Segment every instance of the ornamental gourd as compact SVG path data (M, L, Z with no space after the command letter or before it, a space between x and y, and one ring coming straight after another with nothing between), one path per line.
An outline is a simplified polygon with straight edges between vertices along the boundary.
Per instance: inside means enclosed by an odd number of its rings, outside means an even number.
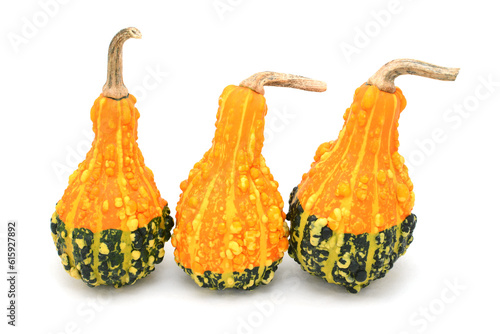
M176 225L172 238L175 259L178 264L199 286L214 289L236 288L249 290L271 281L288 245L288 228L283 210L283 200L277 189L278 185L271 174L261 153L264 140L264 119L267 109L263 85L289 87L312 91L323 91L327 88L324 83L297 76L263 71L245 80L238 86L231 85L225 88L219 100L215 134L211 147L189 173L189 178L180 184L182 192L176 210Z
M287 217L291 222L289 254L304 270L329 282L345 286L349 292L355 293L375 279L383 277L399 257L403 255L413 239L412 235L416 222L416 217L412 212L415 197L412 184L403 158L398 152L398 121L401 111L406 107L406 101L400 89L394 86L394 79L401 74L412 74L442 80L455 80L459 69L441 67L409 59L399 59L386 64L364 84L355 91L353 102L344 115L345 122L337 140L319 145L309 172L303 175L301 183L295 188L290 196L290 209Z
M166 201L162 199L154 181L153 174L149 168L145 166L143 157L137 143L137 123L139 113L135 106L136 98L128 93L122 78L122 48L125 41L130 38L141 38L140 32L135 28L128 28L120 31L113 39L109 47L107 80L102 93L95 101L91 111L91 118L95 135L92 146L85 159L70 177L68 186L51 219L52 236L63 265L71 276L82 279L88 286L107 285L120 286L134 283L154 270L154 265L162 261L164 254L164 242L169 239L173 221Z

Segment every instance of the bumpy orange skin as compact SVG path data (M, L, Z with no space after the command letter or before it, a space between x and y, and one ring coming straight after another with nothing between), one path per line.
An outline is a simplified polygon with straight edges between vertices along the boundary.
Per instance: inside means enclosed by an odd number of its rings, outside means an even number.
M140 115L134 105L136 101L133 95L117 100L101 96L95 100L91 113L95 138L85 160L79 164L78 169L69 177L69 184L61 200L57 203L52 222L53 237L64 265L73 277L84 279L88 285L111 284L117 286L132 283L127 272L129 269L134 280L146 275L163 258L165 237L169 237L172 224L167 203L160 195L155 183L152 171L145 166L143 157L137 143L137 121ZM140 237L153 240L150 245L134 245L136 231L140 231ZM102 262L111 255L116 250L108 273L104 276ZM133 268L137 261L141 261L138 253L133 251L143 252L145 257L141 266ZM122 272L113 279L113 268ZM118 269L116 262L118 257L123 260ZM101 255L101 259L97 259L97 252ZM154 258L148 260L148 254Z
M211 147L189 173L189 178L181 183L182 194L178 203L176 216L177 224L172 237L176 262L201 286L214 289L235 288L251 289L262 283L267 284L273 277L274 272L288 246L288 228L284 220L283 201L277 189L279 185L273 178L261 154L264 138L264 117L268 109L263 96L247 88L228 85L223 92L219 100L215 134Z
M345 122L337 140L325 143L318 148L309 172L303 175L302 181L292 193L290 199L290 210L287 217L291 222L289 255L297 261L303 269L332 283L344 285L349 291L355 293L375 279L383 277L398 258L403 255L413 239L412 235L417 219L411 212L415 198L412 184L403 158L398 152L398 121L401 111L406 107L406 100L398 87L395 93L382 92L375 86L364 84L356 90L353 102L344 115Z
M358 234L366 232L378 232L402 222L411 212L415 199L412 183L408 175L408 170L404 163L404 159L398 152L399 145L397 128L400 113L406 107L406 100L398 87L394 94L380 91L377 87L365 84L356 90L353 102L344 115L345 123L337 140L325 143L318 148L309 172L303 175L302 180L298 188L297 196L307 212L314 215L327 218L329 227L334 231Z
M145 166L142 154L136 142L137 138L137 121L140 115L135 105L136 99L132 95L119 101L101 96L95 102L91 110L91 119L93 123L93 130L96 135L91 149L83 162L79 164L78 169L69 177L69 185L57 205L56 210L59 216L68 226L78 228L86 228L96 232L111 228L132 231L144 226L153 218L161 215L163 207L168 203L160 195L155 183L152 171Z

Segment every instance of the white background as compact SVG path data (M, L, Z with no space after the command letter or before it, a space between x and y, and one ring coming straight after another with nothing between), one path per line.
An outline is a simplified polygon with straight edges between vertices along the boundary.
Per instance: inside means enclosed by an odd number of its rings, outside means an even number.
M498 332L498 237L500 221L497 215L499 194L500 54L498 10L493 0L459 1L406 0L326 1L252 1L248 0L194 1L1 1L0 16L0 157L1 278L6 274L6 223L9 218L19 220L18 328L6 326L7 285L5 279L0 279L1 332L40 333L130 333L134 332L267 333L363 332L388 333ZM385 63L396 58L414 58L440 65L462 68L456 82L444 82L409 76L396 79L409 103L400 120L400 153L407 159L416 194L415 214L419 217L412 246L385 277L354 295L304 272L286 255L272 283L252 291L213 291L199 288L174 262L170 240L167 245L165 258L153 274L132 286L121 288L89 288L64 271L50 236L49 220L67 185L67 178L89 148L90 109L105 83L107 48L116 31L129 26L140 28L144 39L127 41L124 51L124 83L139 99L139 146L162 194L175 215L180 183L212 143L218 97L226 85L236 84L257 71L272 70L308 76L329 83L326 93L312 93L280 88L266 88L269 109L263 153L285 199L308 169L318 145L336 138L355 89ZM357 50L349 56L341 50L349 45ZM228 6L221 14L213 5ZM34 23L36 30L26 28Z

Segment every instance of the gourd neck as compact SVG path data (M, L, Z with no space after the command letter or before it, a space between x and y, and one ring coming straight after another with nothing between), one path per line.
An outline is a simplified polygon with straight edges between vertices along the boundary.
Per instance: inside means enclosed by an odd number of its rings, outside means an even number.
M105 146L110 144L123 145L128 146L130 142L137 141L138 118L140 117L139 111L135 107L135 97L129 96L131 98L118 100L99 97L94 104L91 110L91 119L93 123L93 130L96 136L95 138L100 138L99 143L94 143Z
M213 141L213 153L222 160L229 159L238 159L238 164L245 163L253 163L255 159L260 156L264 140L264 131L265 117L267 110L265 99L262 95L241 87L231 86L226 87L220 99L220 106L217 114L216 129L215 135Z
M130 28L123 29L116 34L109 45L108 55L107 79L102 92L103 96L117 100L127 97L129 93L123 82L123 48L124 42L130 38L141 38L142 36L140 32L137 28L130 27Z
M459 69L439 66L412 59L396 59L382 66L373 76L369 78L366 84L357 89L352 107L346 111L345 120L345 132L350 135L354 134L358 140L366 142L366 146L359 149L369 149L377 146L377 153L381 147L383 152L388 150L393 154L399 146L397 126L400 114L406 105L406 101L400 89L395 86L394 81L398 76L408 74L425 77L437 80L454 81L458 75ZM386 146L382 142L387 142L390 144Z
M391 155L396 152L399 146L399 142L398 125L400 114L406 105L406 100L401 91L397 89L394 94L387 93L372 85L365 84L356 91L353 103L344 115L345 123L338 140L339 146L344 148L353 154L386 155Z
M217 129L213 142L213 153L220 156L235 159L240 163L255 163L255 159L260 158L264 140L264 118L267 112L266 101L264 97L264 86L272 86L287 87L310 91L321 92L326 90L326 83L296 75L273 72L258 72L240 83L240 86L227 86L219 100L219 107L216 125Z

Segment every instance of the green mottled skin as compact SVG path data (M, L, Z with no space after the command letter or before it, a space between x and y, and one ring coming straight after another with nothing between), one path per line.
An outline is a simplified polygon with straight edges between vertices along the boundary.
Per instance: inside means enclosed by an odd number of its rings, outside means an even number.
M213 290L221 290L229 288L248 290L252 290L261 284L264 285L268 284L273 278L279 264L281 263L282 259L275 261L269 266L264 267L263 272L259 267L255 267L252 269L246 269L242 272L234 271L230 277L234 280L234 284L228 284L228 278L225 278L223 274L207 271L202 275L194 274L192 270L183 266L178 264L180 268L192 278L200 287L204 287Z
M151 220L147 225L132 232L126 232L116 229L110 229L95 233L88 229L82 228L76 228L69 232L64 222L60 220L56 212L51 219L51 229L54 242L64 267L73 277L80 278L89 286L110 285L117 287L134 284L137 280L146 276L154 270L154 265L162 262L164 253L163 249L165 242L171 237L171 230L174 224L167 205L162 209L162 215ZM139 256L135 260L131 254L136 251ZM102 248L107 251L98 251Z
M290 197L290 208L287 218L291 222L290 239L288 254L306 271L313 275L321 277L328 282L343 285L350 293L358 293L360 289L369 285L371 281L383 277L393 266L395 261L404 254L413 239L413 233L416 222L416 216L412 213L401 223L386 229L378 233L364 233L357 235L350 233L334 233L327 225L319 229L314 225L318 218L312 215L303 220L304 210L299 201L292 202L298 188L296 187Z

